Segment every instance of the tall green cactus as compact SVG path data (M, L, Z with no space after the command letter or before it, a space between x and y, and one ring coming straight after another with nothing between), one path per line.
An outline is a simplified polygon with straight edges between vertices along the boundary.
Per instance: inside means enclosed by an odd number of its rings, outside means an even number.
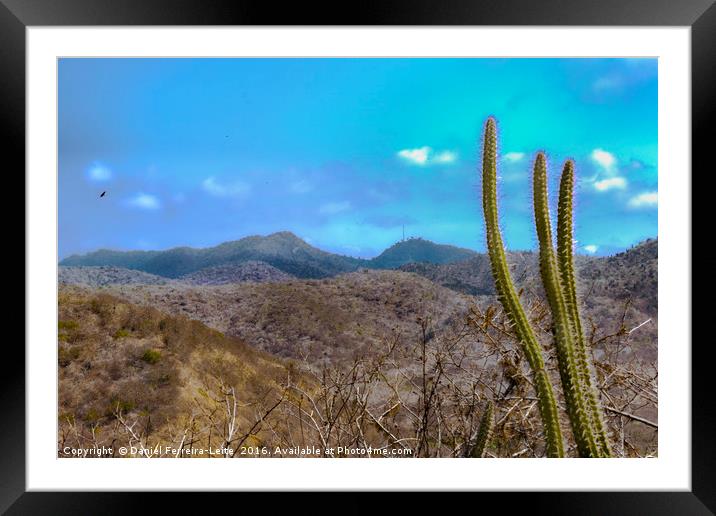
M573 327L569 316L554 251L548 201L546 159L544 154L540 152L534 161L533 190L535 221L539 243L539 255L540 271L545 292L552 314L555 340L560 376L568 413L579 454L588 457L599 456L593 433L577 360Z
M572 248L572 203L574 176L573 163L569 160L565 165L560 184L556 258L552 234L548 198L546 157L540 151L535 159L533 181L535 223L540 247L539 256L541 278L552 314L554 337L560 377L568 415L579 455L583 457L610 457L609 443L597 394L593 386L589 358L580 321L576 293ZM498 296L514 328L532 370L547 442L547 455L552 456L563 456L564 452L557 408L549 378L544 368L542 350L521 304L507 266L504 248L499 228L496 195L496 130L494 117L486 121L482 166L483 200L488 252Z
M588 406L590 422L597 443L599 455L603 457L611 456L611 451L606 430L598 400L598 395L593 384L589 356L580 319L578 304L576 295L573 250L573 210L574 164L572 160L567 160L564 165L560 180L557 233L557 255L561 282L564 292L567 309L575 340L577 365L579 370L579 374Z
M494 421L494 404L492 401L488 401L484 412L480 422L473 446L468 455L473 458L481 458L484 456L485 450L492 436Z
M487 239L487 247L498 297L519 339L528 362L531 367L546 439L547 456L560 457L564 456L563 442L556 403L551 384L545 371L542 351L515 289L509 270L499 227L496 186L497 178L496 124L494 118L490 117L485 124L482 167L482 197Z

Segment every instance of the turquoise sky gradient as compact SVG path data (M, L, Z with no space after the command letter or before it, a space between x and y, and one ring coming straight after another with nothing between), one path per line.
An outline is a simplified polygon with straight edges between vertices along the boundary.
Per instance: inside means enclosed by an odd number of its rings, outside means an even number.
M129 249L159 249L187 245L201 248L245 236L289 230L322 249L369 258L401 238L403 224L407 235L479 250L484 249L478 169L481 127L489 114L497 117L501 155L499 192L503 231L509 249L534 249L529 172L535 151L546 150L555 191L563 159L574 157L578 179L575 219L579 253L609 254L657 234L657 61L653 59L61 59L59 65L59 258L100 248Z

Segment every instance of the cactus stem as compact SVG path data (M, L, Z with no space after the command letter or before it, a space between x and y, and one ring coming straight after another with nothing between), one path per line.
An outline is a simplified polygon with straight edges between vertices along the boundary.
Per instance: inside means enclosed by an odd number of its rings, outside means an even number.
M485 450L492 436L494 421L494 405L492 401L488 401L479 425L478 431L471 451L470 456L474 458L480 458L484 457Z
M569 316L554 251L547 193L547 172L545 153L539 152L534 162L534 204L535 220L539 243L539 251L540 271L547 299L552 313L559 370L568 413L579 454L582 458L600 456L594 437L577 361L573 331Z
M577 364L580 378L587 403L591 428L594 433L600 456L606 457L612 456L598 398L598 394L594 386L588 352L581 323L576 293L576 276L574 272L573 241L573 199L574 177L574 163L569 160L565 162L560 180L557 233L557 254L560 276L567 310L574 337Z
M497 181L496 162L496 125L494 117L489 117L485 125L482 164L482 197L487 239L487 246L498 297L516 333L528 362L531 367L546 439L546 454L551 457L562 457L564 453L563 444L556 403L551 384L544 369L544 361L541 348L520 301L510 274L499 227L496 186Z

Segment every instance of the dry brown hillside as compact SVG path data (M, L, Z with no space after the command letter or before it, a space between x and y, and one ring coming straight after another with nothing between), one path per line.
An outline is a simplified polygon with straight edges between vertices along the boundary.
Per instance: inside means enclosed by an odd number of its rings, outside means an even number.
M277 283L245 283L230 285L194 287L172 285L164 286L113 286L106 290L133 302L158 307L173 314L181 314L200 321L227 334L237 336L259 349L284 357L336 360L358 356L389 336L398 335L406 342L416 342L418 335L417 317L429 315L438 327L467 313L471 298L445 288L417 275L396 271L365 270L323 280L296 280Z
M182 316L170 316L152 307L135 305L106 294L95 294L78 287L62 287L59 294L58 351L59 373L59 456L67 456L65 446L76 449L100 444L120 446L177 446L182 439L192 439L195 447L203 446L222 444L222 439L236 446L240 440L257 443L270 429L265 425L254 426L259 418L281 398L291 365L248 346L242 341ZM227 423L233 419L233 432L226 438ZM225 408L228 402L236 413L228 415ZM302 379L294 372L292 381L301 383ZM163 456L173 453L156 453Z

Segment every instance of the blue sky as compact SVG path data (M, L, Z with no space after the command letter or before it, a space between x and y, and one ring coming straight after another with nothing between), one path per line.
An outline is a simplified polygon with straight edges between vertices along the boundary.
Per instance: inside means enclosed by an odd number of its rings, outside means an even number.
M407 235L479 250L484 250L478 169L481 131L486 117L493 114L498 121L501 222L507 246L513 250L536 247L531 210L530 168L536 150L546 150L554 192L564 158L576 160L577 183L575 225L579 253L609 254L657 234L657 61L653 59L61 59L59 65L59 257L99 249L161 249L179 246L205 247L246 236L289 230L317 247L354 256L372 257L401 238L403 224Z

